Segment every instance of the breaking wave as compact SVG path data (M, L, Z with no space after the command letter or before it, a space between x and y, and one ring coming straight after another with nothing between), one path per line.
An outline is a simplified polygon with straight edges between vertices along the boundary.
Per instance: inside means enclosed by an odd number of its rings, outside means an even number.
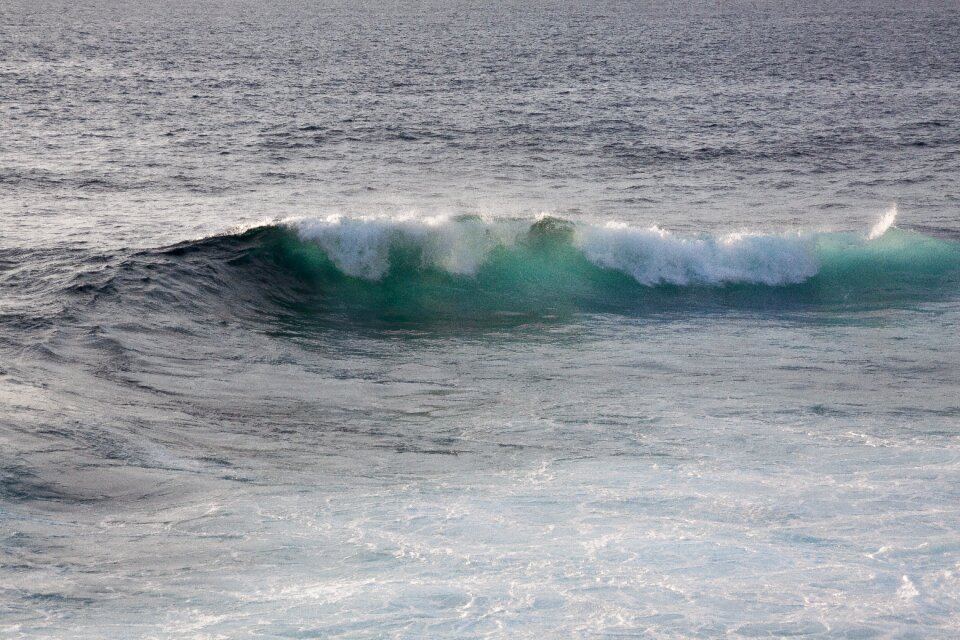
M878 309L960 297L960 242L896 228L890 215L871 231L703 234L679 235L660 228L640 228L619 224L588 225L547 217L536 220L487 220L477 217L428 218L361 218L335 217L283 221L131 256L109 282L79 287L159 312L213 310L235 315L294 314L302 318L450 320L524 314L548 315L569 312L634 313L728 309L812 308L830 310Z
M801 283L817 273L814 237L795 233L778 235L740 233L717 236L679 236L657 227L643 229L615 223L599 226L579 225L547 216L532 224L522 221L486 221L478 217L418 219L328 217L287 223L304 242L316 244L343 274L372 281L380 281L392 271L397 253L404 253L415 259L411 265L420 270L438 270L453 275L474 277L507 257L534 265L547 252L560 261L583 258L595 267L610 269L630 276L640 285L721 285L731 283L778 285Z

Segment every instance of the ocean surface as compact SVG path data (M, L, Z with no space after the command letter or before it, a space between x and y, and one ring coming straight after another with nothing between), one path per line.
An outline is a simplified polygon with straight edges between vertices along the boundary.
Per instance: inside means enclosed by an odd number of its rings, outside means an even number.
M960 4L954 1L435 2L6 0L0 4L0 638L958 638L960 627Z

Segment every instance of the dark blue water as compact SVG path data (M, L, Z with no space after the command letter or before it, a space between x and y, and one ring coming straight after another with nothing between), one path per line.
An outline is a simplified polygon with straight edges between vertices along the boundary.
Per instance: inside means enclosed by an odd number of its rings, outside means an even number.
M955 3L550 3L106 2L85 6L45 1L0 5L0 635L7 637L738 637L953 638L960 630L960 400L960 6Z

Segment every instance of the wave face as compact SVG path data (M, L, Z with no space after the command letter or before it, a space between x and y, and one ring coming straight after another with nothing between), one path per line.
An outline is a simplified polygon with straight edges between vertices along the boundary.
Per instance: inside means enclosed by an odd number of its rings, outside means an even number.
M149 267L154 288L165 282L168 291L152 294L155 300L175 299L192 306L232 299L254 314L268 311L268 306L305 316L347 312L355 317L426 319L562 313L579 311L628 313L725 308L807 307L868 309L955 297L960 291L960 243L890 227L881 234L799 232L677 235L658 228L644 229L615 224L592 226L555 219L490 221L475 217L425 219L333 218L286 221L144 254L130 263L131 287L139 287L141 271ZM175 271L162 278L151 261L162 258Z

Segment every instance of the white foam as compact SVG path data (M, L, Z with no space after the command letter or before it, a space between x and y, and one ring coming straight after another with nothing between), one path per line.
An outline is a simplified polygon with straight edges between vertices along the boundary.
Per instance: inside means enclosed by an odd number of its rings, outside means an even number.
M901 585L897 591L897 597L903 600L910 600L918 596L919 592L914 584L907 575L903 575L901 579Z
M473 275L493 248L499 245L511 243L517 234L516 224L510 225L496 224L478 218L454 219L444 216L424 218L410 217L360 217L352 218L335 215L324 218L299 220L293 224L303 239L317 243L340 270L348 275L370 280L379 280L388 273L391 248L404 246L419 249L424 266L434 267L456 275Z
M738 233L716 236L681 237L657 227L645 229L631 228L617 222L601 226L578 229L577 242L588 259L595 264L629 274L640 283L645 285L668 284L683 285L692 284L757 283L779 285L803 282L817 273L818 267L811 238L797 234L777 235Z
M595 265L620 271L631 276L640 284L709 285L740 283L779 285L803 282L818 272L814 235L741 233L718 235L679 236L658 227L638 228L621 223L610 223L603 225L577 225L573 239L574 245ZM344 274L369 280L379 280L389 272L391 249L416 248L424 267L435 268L457 275L474 275L496 246L511 246L524 237L531 224L529 220L487 220L479 218L419 217L347 217L337 215L322 218L287 221L304 240L317 243Z

